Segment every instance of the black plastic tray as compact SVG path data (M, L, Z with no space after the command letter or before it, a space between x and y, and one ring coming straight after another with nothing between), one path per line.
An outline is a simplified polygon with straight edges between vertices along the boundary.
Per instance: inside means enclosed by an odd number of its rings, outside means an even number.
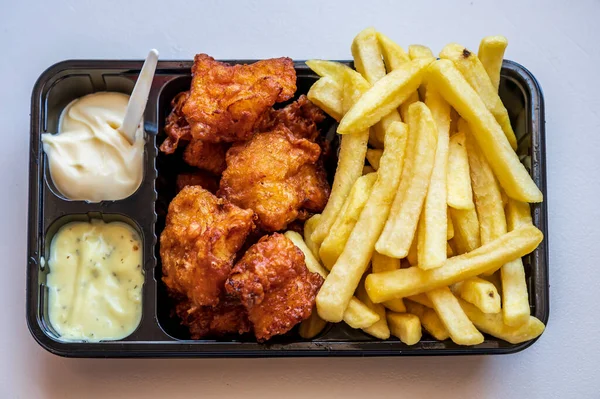
M261 345L249 337L230 337L219 340L190 340L186 329L170 317L170 304L161 280L161 271L157 240L163 227L166 207L174 194L170 177L178 166L176 158L159 153L157 147L164 138L163 128L165 119L170 111L170 101L178 92L189 89L191 61L159 61L144 119L147 138L145 146L145 168L143 182L135 194L125 200L94 203L66 200L53 186L41 142L41 133L56 131L60 112L72 100L86 94L104 90L130 93L138 76L143 61L91 60L75 60L55 64L41 75L33 89L31 111L28 243L27 264L27 322L32 335L41 346L54 354L72 357L274 357L297 356L370 356L504 354L517 352L530 346L535 340L515 345L487 336L482 344L469 347L459 346L448 340L439 342L426 335L417 345L408 346L394 338L382 341L342 324L328 325L320 335L311 340L302 339L295 330ZM124 221L138 230L143 240L145 281L143 289L143 313L141 323L135 332L123 340L94 343L58 341L48 320L46 277L48 270L43 266L42 257L47 259L51 240L59 227L72 220L86 220L91 217ZM529 71L517 63L504 61L499 92L507 107L519 141L519 154L526 163L531 162L530 172L546 199L545 129L543 96L539 84ZM532 205L533 223L545 234L545 239L535 251L524 258L530 297L531 313L546 324L549 312L547 202ZM306 93L317 77L302 61L295 62L298 79L298 95ZM331 133L335 127L331 119L324 127ZM238 60L231 63L245 63L253 61Z

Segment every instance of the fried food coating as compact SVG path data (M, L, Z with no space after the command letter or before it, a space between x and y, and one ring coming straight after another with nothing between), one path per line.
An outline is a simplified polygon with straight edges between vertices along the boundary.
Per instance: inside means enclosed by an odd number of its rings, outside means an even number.
M242 334L251 331L252 326L248 318L247 311L240 301L233 297L225 295L216 306L195 306L188 300L183 300L177 303L175 307L175 313L181 320L181 324L189 327L191 339L201 339L208 336L217 337L233 333Z
M265 341L276 335L285 334L298 323L309 317L315 303L315 297L323 282L323 278L319 274L309 272L306 266L303 253L288 238L281 234L277 233L270 236L264 236L257 244L253 245L235 265L225 285L227 293L237 297L248 311L248 317L253 326L254 332L259 342Z
M167 118L165 126L165 132L168 137L163 142L160 147L161 151L167 154L172 154L177 148L180 141L188 142L192 139L190 127L183 113L182 109L189 96L189 91L179 93L171 102L172 110Z
M241 209L224 199L218 198L200 186L188 186L183 188L170 203L165 226L160 238L160 255L162 263L163 281L172 294L186 296L194 306L213 306L218 304L223 285L229 274L237 251L241 248L247 235L253 227L253 211Z
M188 164L195 167L206 170L216 175L220 175L225 170L226 164L225 158L229 145L222 143L212 143L196 139L190 142L185 149L183 155L184 161Z
M318 144L302 138L298 138L287 128L278 124L273 131L255 134L248 142L236 143L228 150L226 159L227 167L222 175L218 195L229 200L234 204L245 209L251 209L257 214L259 227L268 232L278 231L283 229L298 217L300 211L304 209L314 212L321 212L327 201L330 189L322 166L318 161L322 150Z
M181 173L177 175L176 182L177 192L180 192L184 187L189 186L200 186L206 190L211 192L212 194L216 193L218 189L219 181L217 177L209 173L202 170L200 170L193 172Z
M246 140L253 134L255 127L262 117L275 103L285 101L291 98L296 90L296 75L292 59L282 58L264 60L248 65L230 65L217 61L205 54L199 54L195 56L192 72L193 77L190 94L183 106L182 111L189 126L193 138L211 142L232 142Z
M258 128L259 131L267 131L272 130L278 125L282 125L286 127L297 137L315 141L319 134L317 124L323 122L326 117L323 111L309 100L305 95L301 95L296 101L281 109L270 109L262 119Z

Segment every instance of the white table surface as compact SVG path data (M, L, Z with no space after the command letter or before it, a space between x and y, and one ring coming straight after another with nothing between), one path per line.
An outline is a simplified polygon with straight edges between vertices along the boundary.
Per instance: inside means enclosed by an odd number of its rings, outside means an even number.
M598 308L600 244L598 197L600 193L600 81L598 77L600 27L600 1L457 1L451 2L337 1L250 1L242 3L210 1L171 1L0 1L0 68L1 200L0 244L2 259L0 341L0 398L76 397L264 397L397 397L502 398L600 398L600 314ZM496 357L192 360L79 360L59 358L46 352L33 341L25 324L25 284L30 91L37 77L47 67L60 60L75 58L142 58L152 46L160 50L162 59L191 59L196 52L205 52L219 58L261 58L286 55L297 59L316 58L349 59L349 46L354 35L370 24L405 45L412 43L426 43L436 52L452 40L476 49L482 36L501 33L510 39L507 58L520 62L534 73L544 89L546 105L550 238L551 315L547 330L537 343L520 354Z

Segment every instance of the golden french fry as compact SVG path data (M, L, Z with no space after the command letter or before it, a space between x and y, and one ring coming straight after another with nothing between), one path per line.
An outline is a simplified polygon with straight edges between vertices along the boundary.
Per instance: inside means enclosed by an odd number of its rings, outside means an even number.
M427 87L425 103L430 110L437 129L437 144L434 163L421 217L422 225L419 229L418 239L418 266L425 270L442 266L446 258L446 252L448 229L447 198L447 172L449 141L450 113L450 106L433 87Z
M543 201L543 195L536 185L512 148L500 126L493 116L486 107L483 101L461 74L452 61L442 59L432 62L428 68L428 81L439 89L443 96L469 124L477 141L500 183L509 197L527 202L539 202Z
M502 290L501 275L501 271L497 271L497 272L491 275L481 275L480 277L485 280L491 282L496 288L496 289L502 298L503 295Z
M299 327L299 334L302 338L307 339L311 339L318 335L325 327L327 323L319 317L315 307L312 312L309 318L302 321Z
M408 312L419 317L423 328L436 339L442 341L446 339L450 336L448 331L443 323L435 311L420 304L412 301L406 301L406 307Z
M304 241L306 245L314 256L318 262L320 262L319 251L319 246L311 240L312 233L319 222L322 214L315 214L305 222L303 234L304 234Z
M368 149L366 154L366 158L371 166L376 170L379 168L380 159L383 153L383 150L375 149Z
M344 115L338 127L338 133L343 134L348 134L360 132L374 125L396 108L412 94L418 87L421 83L424 72L431 61L418 59L410 62L401 66L376 82L367 92L363 94L353 107Z
M368 165L365 165L363 168L363 176L371 173L375 173L377 171L374 168Z
M410 62L410 58L403 48L393 41L388 37L380 32L378 32L377 35L384 61L388 72L390 72L398 68L403 64Z
M446 257L449 258L453 256L454 256L454 251L448 242L446 244Z
M402 313L406 312L406 307L404 303L403 299L399 298L391 300L387 301L386 301L382 303L385 308L388 309L393 312Z
M455 234L453 240L455 244L456 253L461 254L471 251L481 246L480 235L480 227L477 213L475 209L461 210L450 208L449 210L449 214L453 222Z
M402 120L407 122L408 118L408 110L412 104L419 101L419 96L418 91L414 91L414 92L410 94L408 98L404 101L402 103L399 108Z
M507 203L505 207L505 211L507 223L507 227L509 231L514 229L521 225L526 224L532 224L532 220L530 208L529 204L524 202L519 201L509 198Z
M505 50L508 44L507 39L503 36L487 36L481 40L478 52L478 57L483 65L496 91L498 91L501 71Z
M407 297L406 299L432 309L433 309L433 304L426 294L424 293L420 293L422 294L412 295Z
M321 77L330 77L341 85L344 79L347 72L350 71L355 72L348 66L338 62L326 60L321 60L313 59L305 62L308 67L314 72Z
M502 310L504 323L510 326L518 326L524 324L528 319L530 315L529 299L524 268L521 257L503 265L501 269L502 296L503 304Z
M374 251L371 260L372 272L375 273L383 272L387 271L396 270L400 268L400 260L395 258L391 258L387 256Z
M329 233L320 246L319 255L324 266L329 270L335 263L342 252L349 236L360 215L363 208L369 197L372 188L377 178L377 173L372 173L358 178L354 184L350 192Z
M419 229L421 224L419 218L419 223L417 227L417 232L416 232L410 247L407 255L405 259L407 260L411 267L412 266L417 266L418 264L418 237L420 233Z
M348 239L344 250L333 267L330 274L321 288L316 299L319 314L323 319L334 322L341 320L344 310L347 306L348 302L367 268L377 239L389 214L391 202L399 184L400 173L403 164L407 138L407 125L397 121L386 134L385 148L380 163L380 168L377 172L377 180L374 185L370 196L361 214Z
M449 206L455 209L474 209L474 203L472 195L472 191L466 143L466 137L464 132L459 132L450 137L447 173L447 183L448 193L447 202Z
M451 217L447 213L447 241L451 240L454 236L455 232L454 233L454 228ZM446 211L449 212L449 210Z
M401 313L387 312L387 320L392 334L400 339L404 343L407 345L413 345L419 342L422 336L421 323L417 315L406 313Z
M351 327L355 329L360 329L367 328L378 322L380 318L378 314L370 309L363 303L355 297L352 297L348 303L348 305L343 314L343 321Z
M322 77L312 85L307 94L308 99L337 121L339 122L343 114L342 103L342 89L340 85L330 77Z
M427 191L435 157L436 139L436 126L429 108L421 102L410 105L408 123L410 134L416 135L412 156L407 159L407 183L400 185L393 202L388 220L376 244L376 251L391 257L400 258L406 257L413 240Z
M500 190L493 173L487 161L481 152L471 133L467 135L467 149L472 188L477 212L479 219L481 244L485 244L506 233L507 230L506 221Z
M463 300L459 299L459 303L469 318L478 329L483 332L504 340L512 344L516 344L536 338L542 334L545 328L544 324L538 319L530 315L526 322L519 326L515 327L508 326L503 322L503 318L500 313L492 314L487 314L482 312L475 306Z
M360 301L355 297L352 297L343 315L343 321L353 328L359 329L369 327L379 320L378 314L369 309L365 304ZM307 269L311 272L320 274L323 278L327 278L328 272L316 259L304 241L299 233L292 231L287 231L284 235L294 243L303 253L305 257L305 262Z
M479 96L500 125L513 150L517 150L517 142L516 137L511 125L509 115L498 94L498 89L494 86L487 73L483 65L477 56L462 46L457 44L449 44L444 48L440 54L440 58L453 61L456 66L471 86Z
M322 216L311 237L319 247L329 232L354 183L362 174L369 135L369 129L365 130L355 134L345 135L341 138L337 167L329 199L322 213ZM349 72L344 75L343 93L343 105L344 109L349 109L354 101L362 95L364 89L369 85L360 74L352 70L353 74Z
M388 339L390 336L390 330L387 323L386 316L386 310L382 304L374 304L369 298L364 288L364 280L362 280L357 289L356 294L357 298L361 301L368 307L379 315L379 319L376 323L369 327L361 329L368 334L380 339Z
M443 287L431 291L427 293L428 298L433 302L434 309L448 331L453 342L460 345L476 345L482 343L484 339L483 335L478 331L462 309L457 299L452 293L448 287Z
M420 59L427 59L434 60L435 58L430 48L424 45L412 44L414 45L409 45L408 49L408 53L411 60Z
M498 313L501 309L501 305L500 296L494 284L490 282L477 277L473 277L457 283L452 287L452 291L461 298L470 303L478 307L483 313Z
M506 263L523 256L534 250L543 238L543 234L536 227L524 225L515 230L504 235L493 241L470 252L457 256L448 259L442 267L428 270L423 270L417 267L412 267L389 272L371 274L367 276L365 286L369 295L373 302L377 303L396 298L401 298L441 288L480 274L488 270L495 269Z

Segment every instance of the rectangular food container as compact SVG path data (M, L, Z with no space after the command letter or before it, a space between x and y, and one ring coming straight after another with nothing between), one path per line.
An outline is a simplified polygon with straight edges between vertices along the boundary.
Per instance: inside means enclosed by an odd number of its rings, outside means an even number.
M450 339L439 343L426 334L417 345L407 346L395 338L382 341L342 324L329 325L313 340L304 340L297 333L297 328L264 344L257 343L252 336L228 337L217 340L191 340L186 329L171 317L171 305L161 278L161 266L158 254L158 238L163 228L168 203L174 195L174 175L183 167L179 157L160 154L158 148L165 136L163 130L166 117L170 111L170 102L177 93L190 88L192 61L159 61L144 117L147 135L144 158L145 166L143 181L139 189L126 200L92 203L65 199L53 185L41 143L41 133L56 132L60 113L69 102L84 95L99 91L117 91L130 94L141 69L142 61L91 60L62 61L42 73L33 90L31 110L28 235L26 309L27 322L32 335L41 346L54 354L71 357L235 357L347 356L450 355L515 353L530 346L536 340L514 345L487 335L483 344L469 347L456 345ZM48 320L46 279L48 268L43 260L48 258L51 240L59 228L66 223L91 218L124 221L139 231L143 242L143 266L145 274L142 321L136 331L124 340L93 343L83 342L63 342L58 339ZM504 61L500 86L500 95L507 108L519 142L518 153L546 198L542 204L532 204L533 223L544 233L545 239L535 251L524 258L532 314L546 324L549 313L547 202L544 105L541 88L532 74L522 66L510 61ZM318 78L301 60L295 63L298 89L296 97L306 93ZM335 136L335 123L330 118L323 126L323 134ZM336 166L333 162L328 172L332 175ZM254 61L242 60L230 63L248 63Z

